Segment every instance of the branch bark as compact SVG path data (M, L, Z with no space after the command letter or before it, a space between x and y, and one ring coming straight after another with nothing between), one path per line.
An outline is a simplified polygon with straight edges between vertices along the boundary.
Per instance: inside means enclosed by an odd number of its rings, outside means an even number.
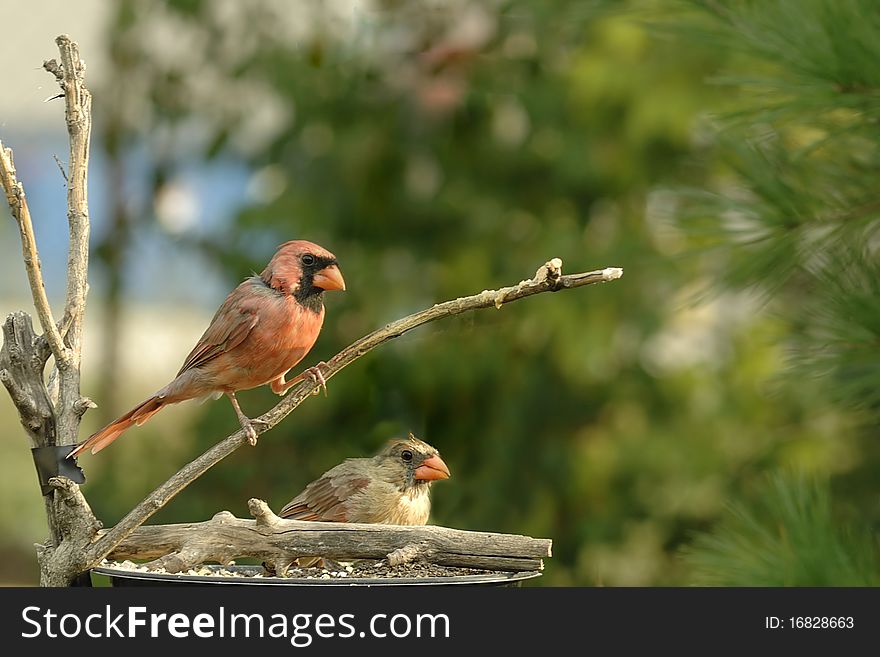
M68 358L61 334L55 322L45 289L32 221L23 185L17 178L12 149L4 147L0 140L0 177L7 201L19 230L22 247L22 255L35 309L45 336L57 363L65 362Z
M56 428L55 412L43 381L43 373L49 354L48 341L35 334L31 318L26 312L19 311L9 314L3 326L3 344L0 350L0 377L18 411L21 424L27 434L31 449L54 444ZM50 545L59 545L62 536L57 523L52 495L44 496Z
M552 292L615 280L622 276L623 270L615 267L563 276L561 259L554 258L540 267L533 278L522 281L515 285L494 290L485 290L481 293L441 303L393 322L363 337L342 350L331 359L323 370L325 379L330 378L362 356L384 343L425 324L466 311L493 307L500 309L504 304L545 292ZM144 522L193 481L221 460L246 443L244 430L239 430L224 439L185 466L150 494L124 517L120 522L87 548L91 562L99 562ZM263 433L276 425L320 387L312 380L305 380L290 390L285 398L269 411L255 419L258 433Z
M31 447L39 447L49 443L54 438L55 426L54 410L48 396L43 380L43 371L48 354L48 348L45 341L35 334L30 316L21 310L10 314L3 325L3 345L0 351L0 379L6 388L18 410L21 423L29 438Z
M80 373L82 330L88 289L88 269L90 225L88 207L88 168L90 148L92 97L85 85L85 63L80 59L79 46L66 35L60 35L56 40L60 55L60 66L54 60L44 63L44 68L56 77L64 93L66 122L69 135L69 170L67 176L67 215L70 235L67 268L67 283L64 314L61 322L68 351L66 362L57 362L59 390L57 410L59 446L77 443L81 415Z
M439 526L406 526L312 522L282 519L275 515L263 500L251 499L248 504L254 520L240 519L223 510L207 522L139 527L108 555L112 560L153 559L146 566L171 572L181 572L200 564L214 562L226 564L238 557L255 557L270 565L283 576L293 561L299 557L322 556L336 560L385 559L392 565L414 560L428 561L439 565L510 571L533 571L543 569L543 558L551 556L551 540L516 535L458 530Z
M63 92L70 145L70 170L67 175L69 243L65 308L61 321L56 324L45 290L30 212L22 183L17 179L12 150L0 145L0 180L21 237L23 258L35 307L43 332L43 336L35 336L30 318L23 312L10 314L3 328L4 341L0 357L0 378L12 397L32 447L47 448L76 443L81 415L94 404L80 395L80 349L87 288L89 221L87 202L87 177L91 123L91 96L84 84L85 64L80 60L78 46L67 35L56 38L61 64L54 60L44 62L44 68L55 76ZM62 499L58 496L64 488L57 486L44 495L50 539L38 548L42 584L67 585L77 574L69 555L82 549L81 533L73 531L65 505L75 508L79 524L89 529L97 523L75 484L69 480L62 480L76 491ZM45 367L51 353L55 361L50 393L44 379ZM93 537L96 529L86 530ZM50 476L41 470L41 477Z
M93 566L83 546L89 544L102 526L93 513L78 485L64 477L54 477L49 482L55 489L55 495L44 498L54 506L53 513L63 539L56 545L36 545L41 574L41 586L65 587L70 586L80 573L84 573Z

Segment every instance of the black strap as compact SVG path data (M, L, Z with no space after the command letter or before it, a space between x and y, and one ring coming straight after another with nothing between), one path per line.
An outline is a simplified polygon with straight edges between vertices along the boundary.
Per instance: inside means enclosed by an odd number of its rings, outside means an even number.
M70 445L62 446L48 446L31 448L43 496L50 495L53 489L48 482L52 477L61 476L67 477L75 483L80 484L85 483L85 477L83 472L78 466L75 458L71 459L67 458L74 446Z

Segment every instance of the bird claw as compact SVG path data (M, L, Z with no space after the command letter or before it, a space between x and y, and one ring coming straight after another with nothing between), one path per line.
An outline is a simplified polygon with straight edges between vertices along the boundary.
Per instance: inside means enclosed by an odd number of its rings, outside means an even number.
M319 394L319 390L323 390L324 396L328 396L326 384L326 380L320 368L327 365L324 361L303 371L302 376L309 378L312 382L318 386L313 392L312 394Z
M247 426L243 426L247 440L248 444L253 447L256 446L257 442L258 435L255 429L252 424L248 424Z
M257 442L258 433L254 425L260 425L263 427L267 427L268 423L262 420L256 419L250 419L246 422L242 421L242 428L245 432L248 444L251 446L256 446Z

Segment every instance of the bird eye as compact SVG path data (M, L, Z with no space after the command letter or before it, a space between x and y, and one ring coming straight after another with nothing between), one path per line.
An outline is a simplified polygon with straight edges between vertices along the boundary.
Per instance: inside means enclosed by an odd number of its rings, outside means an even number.
M401 457L403 461L407 462L411 462L413 458L413 456L412 452L408 450L404 450L401 454Z
M307 266L315 265L316 261L316 257L311 254L306 254L301 257L302 263Z

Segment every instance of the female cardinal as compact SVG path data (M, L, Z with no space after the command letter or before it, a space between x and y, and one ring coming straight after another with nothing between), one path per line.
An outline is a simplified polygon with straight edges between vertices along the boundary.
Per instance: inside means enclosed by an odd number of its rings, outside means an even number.
M251 445L256 445L257 434L250 420L240 408L234 392L269 384L273 392L282 395L295 383L307 376L325 387L324 378L318 366L308 369L290 381L285 381L285 374L309 352L319 335L324 317L323 292L329 290L345 290L345 284L334 255L320 246L307 241L297 240L282 244L261 274L247 279L231 292L214 316L208 328L185 360L175 379L144 402L76 446L68 457L73 457L90 447L93 454L107 446L133 425L141 425L165 406L194 398L218 397L224 394L229 398Z
M409 433L408 438L391 440L385 448L372 458L351 458L325 472L320 478L307 485L305 489L281 510L280 517L298 520L413 525L423 525L427 522L430 511L429 489L432 481L445 479L450 476L449 470L436 449Z

